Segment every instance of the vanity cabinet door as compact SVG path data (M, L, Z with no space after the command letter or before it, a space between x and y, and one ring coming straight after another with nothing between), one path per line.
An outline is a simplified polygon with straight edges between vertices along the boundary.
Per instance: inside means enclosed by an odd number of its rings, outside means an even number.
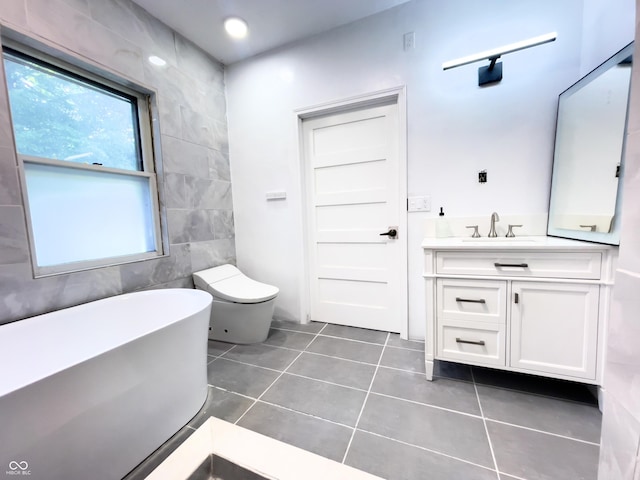
M599 291L599 285L582 284L529 282L513 281L512 286L510 350L510 367L533 371L566 375L578 378L595 379L596 373Z

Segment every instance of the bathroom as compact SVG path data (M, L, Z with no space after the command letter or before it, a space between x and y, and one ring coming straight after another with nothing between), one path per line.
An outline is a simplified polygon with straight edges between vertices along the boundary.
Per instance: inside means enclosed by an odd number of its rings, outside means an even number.
M408 321L404 327L411 340L423 340L426 334L422 244L426 223L442 205L447 217L473 219L486 237L491 211L526 226L546 222L558 94L634 38L635 6L630 0L539 2L440 2L415 0L324 34L224 67L128 1L9 0L0 9L1 27L59 49L157 90L164 175L159 177L168 226L165 236L171 254L163 258L33 279L6 95L0 95L0 320L4 323L106 297L154 287L192 287L191 273L219 264L234 263L248 275L280 288L275 317L280 320L305 321L304 265L303 208L294 112L406 86L407 147L407 196L430 196L431 211L407 213L408 297ZM632 472L640 436L638 395L628 391L635 372L624 367L638 361L624 357L638 329L630 324L619 338L610 336L609 346L619 355L608 398L616 399L603 417L615 446L603 450L619 472ZM497 86L478 89L473 66L442 72L443 61L551 31L559 32L556 42L504 57L504 78ZM627 251L626 281L632 291L637 282L637 265ZM142 61L153 53L169 63L162 71ZM401 39L406 32L415 32L415 48L404 52ZM286 200L266 201L265 192L286 192ZM486 169L488 183L478 184L477 174ZM634 205L632 189L625 193L625 205Z

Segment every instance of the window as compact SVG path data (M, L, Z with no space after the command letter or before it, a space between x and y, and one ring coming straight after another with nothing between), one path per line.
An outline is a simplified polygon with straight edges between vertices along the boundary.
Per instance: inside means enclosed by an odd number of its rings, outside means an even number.
M154 169L148 96L44 56L4 47L3 58L16 147L20 165L35 275L39 276L72 271L155 257L162 255L156 178Z

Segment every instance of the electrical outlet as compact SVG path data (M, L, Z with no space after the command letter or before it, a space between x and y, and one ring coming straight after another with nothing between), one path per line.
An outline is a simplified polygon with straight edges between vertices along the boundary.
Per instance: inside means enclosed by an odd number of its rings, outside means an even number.
M487 181L487 171L485 170L478 172L478 182L481 183L486 183Z
M408 32L403 35L403 42L404 50L406 51L411 50L415 48L415 32Z

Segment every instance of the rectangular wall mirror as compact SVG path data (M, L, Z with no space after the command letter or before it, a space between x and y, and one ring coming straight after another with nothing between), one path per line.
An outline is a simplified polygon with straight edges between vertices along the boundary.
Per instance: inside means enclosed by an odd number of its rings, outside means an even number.
M615 245L619 245L619 225L624 148L632 65L633 43L631 43L559 95L559 100L547 235Z

